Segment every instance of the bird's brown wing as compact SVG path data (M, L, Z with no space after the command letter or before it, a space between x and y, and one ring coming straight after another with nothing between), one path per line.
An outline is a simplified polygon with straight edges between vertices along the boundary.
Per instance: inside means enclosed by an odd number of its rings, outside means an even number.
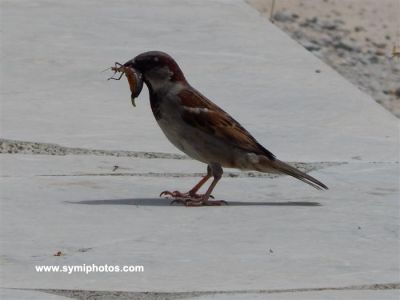
M273 161L276 157L269 151L259 144L253 136L227 113L200 93L191 87L190 89L185 89L180 92L179 97L184 108L182 114L182 118L187 124L207 133L223 140L235 147L242 149L246 151L266 156Z

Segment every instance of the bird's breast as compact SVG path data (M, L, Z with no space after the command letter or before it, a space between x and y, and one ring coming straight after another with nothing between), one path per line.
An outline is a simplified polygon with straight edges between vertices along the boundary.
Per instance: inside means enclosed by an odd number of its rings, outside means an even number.
M154 94L151 98L151 108L159 126L169 141L176 147L190 157L205 163L217 162L226 167L233 167L235 158L229 153L233 153L230 145L212 135L197 128L189 124L182 118L183 108L180 99L178 95L181 90L179 88L170 90L167 94Z

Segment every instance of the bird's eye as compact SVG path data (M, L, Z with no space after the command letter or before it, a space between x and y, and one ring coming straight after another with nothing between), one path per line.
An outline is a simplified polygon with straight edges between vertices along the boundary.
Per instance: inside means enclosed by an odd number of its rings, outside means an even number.
M158 62L159 60L159 58L158 57L154 57L153 60L154 62Z

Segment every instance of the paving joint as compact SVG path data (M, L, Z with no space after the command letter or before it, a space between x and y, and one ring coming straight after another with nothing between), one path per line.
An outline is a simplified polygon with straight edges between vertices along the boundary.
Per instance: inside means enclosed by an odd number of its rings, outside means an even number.
M128 157L152 159L156 158L163 159L190 159L186 155L156 152L129 151L123 150L104 150L83 148L69 147L62 146L57 144L26 141L22 141L7 139L0 139L0 153L5 154L5 153L12 154L24 154L47 155L63 156L68 155L86 155L107 156Z
M182 299L202 296L222 294L230 295L239 294L268 294L291 293L311 292L330 291L345 291L352 290L356 291L363 290L400 290L400 283L374 283L376 284L354 285L338 287L301 288L287 289L248 290L216 291L203 291L181 292L133 292L111 291L96 291L49 289L40 289L34 290L52 294L69 297L75 299L83 300L90 299L140 299L152 300L171 299Z

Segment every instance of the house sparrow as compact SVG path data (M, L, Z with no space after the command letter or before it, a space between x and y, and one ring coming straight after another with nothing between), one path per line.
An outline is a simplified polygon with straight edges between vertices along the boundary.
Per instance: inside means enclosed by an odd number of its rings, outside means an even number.
M151 51L140 54L122 65L117 63L112 69L116 72L122 72L128 77L133 99L140 94L143 79L149 90L151 108L157 122L170 142L190 157L207 164L207 173L188 193L164 191L160 195L170 196L175 199L170 203L177 202L182 203L187 206L220 205L227 202L220 200L210 200L211 194L223 173L222 167L252 170L269 173L278 173L290 175L318 189L328 189L326 185L314 178L279 160L269 151L265 148L244 128L227 113L200 93L188 83L181 69L172 57L165 53L157 51ZM198 191L212 176L213 180L205 194L197 194Z

